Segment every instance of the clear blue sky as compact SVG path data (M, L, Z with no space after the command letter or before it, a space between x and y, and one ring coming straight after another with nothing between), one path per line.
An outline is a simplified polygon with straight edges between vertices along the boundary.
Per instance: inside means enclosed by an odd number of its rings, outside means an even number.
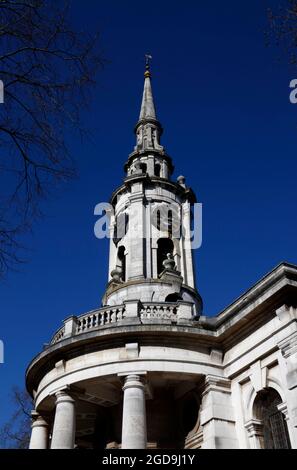
M279 50L265 47L264 32L267 27L266 8L282 2L252 0L247 3L236 0L191 1L153 0L145 2L110 0L104 2L75 0L73 7L73 19L80 29L101 30L101 52L109 61L100 75L91 110L87 113L85 122L92 130L92 141L83 144L77 139L70 144L81 176L56 192L43 206L45 217L35 225L33 234L23 240L29 249L27 256L29 261L0 284L1 312L0 338L5 341L5 364L0 366L0 424L10 414L9 393L13 384L23 385L26 365L69 314L79 314L97 307L100 303L107 279L108 244L93 237L94 207L98 202L107 201L112 191L122 183L124 164L134 145L133 128L138 116L143 82L143 55L149 51L153 56L153 86L158 115L165 129L163 143L174 160L176 169L175 177L183 173L203 204L203 245L196 253L198 287L204 300L204 314L215 315L281 261L297 262L296 180L297 106L289 103L289 81L297 76L284 62L278 62Z

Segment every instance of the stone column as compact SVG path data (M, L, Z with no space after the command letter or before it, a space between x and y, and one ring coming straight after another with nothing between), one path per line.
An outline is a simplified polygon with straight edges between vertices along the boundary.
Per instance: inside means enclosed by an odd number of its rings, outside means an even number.
M56 408L54 424L52 436L51 449L73 449L75 442L75 401L67 392L63 391L56 392Z
M238 441L236 435L234 412L231 399L231 381L223 377L219 377L208 375L205 379L205 388L202 395L201 423L203 430L203 443L202 448L217 449L233 449L239 447Z
M37 412L33 411L31 414L32 417L31 434L29 449L48 449L48 424L42 416Z
M123 389L124 393L123 404L122 433L122 449L145 449L147 444L146 414L145 391L145 386L142 377L138 375L131 374L126 377Z

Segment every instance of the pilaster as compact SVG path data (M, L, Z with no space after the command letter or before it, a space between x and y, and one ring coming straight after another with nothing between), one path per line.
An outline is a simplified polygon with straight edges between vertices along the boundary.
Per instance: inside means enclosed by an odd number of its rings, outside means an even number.
M278 346L281 352L286 370L285 369L285 374L287 385L287 405L288 409L287 416L288 428L293 441L292 446L297 447L297 323L294 323L294 326L291 330L290 335L278 342ZM281 309L281 314L284 315L286 310L291 309L284 305Z
M231 399L231 381L225 378L209 375L207 375L205 379L205 386L202 397L201 423L203 430L203 448L219 449L239 448L235 428L235 417Z

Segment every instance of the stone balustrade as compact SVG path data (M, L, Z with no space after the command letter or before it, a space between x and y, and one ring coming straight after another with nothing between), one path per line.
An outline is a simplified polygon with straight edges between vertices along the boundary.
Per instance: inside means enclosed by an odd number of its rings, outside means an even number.
M55 344L63 339L65 332L65 327L63 326L55 333L52 339L50 344Z
M175 304L170 304L166 303L162 304L158 303L159 304L151 303L143 303L140 310L140 318L143 320L147 320L149 321L153 319L158 319L163 320L167 319L177 323L177 316L178 306Z
M111 306L105 307L89 312L78 317L74 316L69 317L64 321L64 325L55 333L50 343L51 346L69 337L79 335L94 330L108 327L119 326L131 323L146 324L153 323L157 324L164 323L173 325L176 324L189 323L193 318L193 304L189 302L179 301L177 303L159 302L141 302L137 300L129 300L124 302L124 305L116 306Z
M113 307L101 309L93 312L88 313L77 318L77 324L76 333L78 334L92 329L111 324L118 322L124 318L125 312L125 306L120 306L118 307Z

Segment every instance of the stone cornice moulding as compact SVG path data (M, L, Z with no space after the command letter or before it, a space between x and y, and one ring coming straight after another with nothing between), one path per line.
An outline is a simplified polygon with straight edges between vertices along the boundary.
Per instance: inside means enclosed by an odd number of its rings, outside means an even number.
M282 353L283 357L287 359L288 358L297 353L297 330L291 334L286 338L282 340L278 343L278 346ZM297 363L296 366L297 368Z

